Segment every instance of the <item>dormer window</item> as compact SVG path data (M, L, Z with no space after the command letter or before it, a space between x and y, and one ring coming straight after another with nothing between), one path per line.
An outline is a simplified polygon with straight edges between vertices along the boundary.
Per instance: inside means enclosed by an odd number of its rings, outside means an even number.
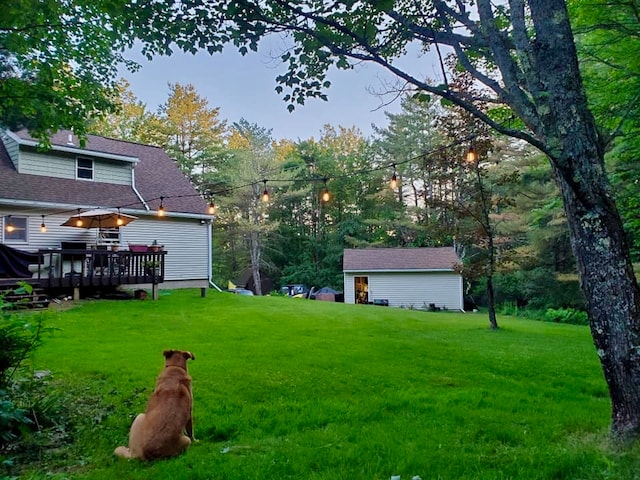
M93 180L93 160L85 158L78 157L77 159L76 178L80 179L89 180Z

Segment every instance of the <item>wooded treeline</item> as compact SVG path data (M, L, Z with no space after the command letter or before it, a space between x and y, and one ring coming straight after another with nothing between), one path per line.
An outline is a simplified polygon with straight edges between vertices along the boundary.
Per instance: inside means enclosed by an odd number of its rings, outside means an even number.
M345 248L369 246L410 247L455 246L464 262L468 299L487 307L486 279L492 276L496 303L539 309L556 308L585 308L578 284L562 204L546 158L526 143L495 134L462 111L417 95L405 95L399 113L387 113L388 125L376 127L372 136L366 139L356 127L326 125L318 137L297 141L273 138L269 129L243 119L231 124L190 85L170 84L166 102L153 112L137 99L124 79L119 82L118 111L91 125L89 132L161 146L167 150L200 191L217 208L213 230L213 279L223 287L248 268L272 279L276 286L293 282L342 290L342 253ZM630 204L626 182L616 182L616 191L627 196L624 205ZM611 156L612 179L620 177L616 156ZM622 209L624 218L632 222L636 215L634 209ZM478 156L476 162L469 162L466 155L471 147ZM270 201L261 201L265 179ZM628 239L639 252L632 230ZM321 200L325 188L330 194L330 201ZM390 188L393 175L397 180L397 188ZM461 79L462 89L471 87Z

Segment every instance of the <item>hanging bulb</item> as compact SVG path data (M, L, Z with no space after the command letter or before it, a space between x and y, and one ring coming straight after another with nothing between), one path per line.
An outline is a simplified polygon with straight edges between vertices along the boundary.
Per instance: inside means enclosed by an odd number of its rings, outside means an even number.
M331 198L331 196L327 186L327 180L325 177L324 182L324 189L322 193L321 198L323 202L328 202Z
M41 215L42 219L42 222L40 226L40 231L41 233L45 233L47 232L47 228L44 220L45 216L43 215Z
M393 191L394 190L397 188L398 184L396 172L394 171L390 181L390 187Z
M120 208L118 208L118 215L116 221L117 226L119 227L123 225L124 224L124 220L122 218L120 214Z
M79 216L81 212L81 209L79 208L78 207L76 216L77 216L75 223L76 227L82 227L83 223L83 220Z
M264 185L264 189L262 194L261 196L261 200L266 203L267 202L269 202L270 198L270 196L267 187L267 180L263 180Z
M157 215L160 217L164 217L166 213L163 205L163 201L164 197L162 195L160 198L160 205L157 211Z
M396 168L396 164L393 164L393 174L389 183L390 188L393 190L394 190L398 187L397 172Z
M478 155L473 148L473 146L470 146L466 154L465 155L465 160L469 163L475 163L478 159Z
M213 201L209 203L208 212L209 215L214 215L216 212L216 208L217 208L214 202Z
M13 232L15 229L15 227L11 221L11 216L8 216L7 218L6 231L9 233Z

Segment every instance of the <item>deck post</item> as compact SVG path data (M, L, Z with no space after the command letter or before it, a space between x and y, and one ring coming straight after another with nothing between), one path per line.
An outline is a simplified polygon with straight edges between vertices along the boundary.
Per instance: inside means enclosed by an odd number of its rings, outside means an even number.
M206 287L201 287L201 297L204 298L206 297L206 293L207 289Z
M80 289L77 285L76 287L73 287L73 300L76 301L80 300Z
M159 296L159 284L155 282L152 285L152 299L154 300L158 300Z

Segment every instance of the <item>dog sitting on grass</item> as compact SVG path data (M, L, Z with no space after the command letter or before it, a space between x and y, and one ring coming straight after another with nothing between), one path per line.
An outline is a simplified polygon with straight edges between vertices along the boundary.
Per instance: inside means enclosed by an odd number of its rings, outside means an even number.
M165 367L158 377L154 391L149 400L145 413L139 414L135 419L130 429L129 442L129 447L121 446L116 448L114 453L120 457L147 460L172 457L181 454L194 441L193 430L192 409L193 403L191 379L187 372L187 359L195 360L195 356L191 352L178 350L165 350L163 354L165 358Z

